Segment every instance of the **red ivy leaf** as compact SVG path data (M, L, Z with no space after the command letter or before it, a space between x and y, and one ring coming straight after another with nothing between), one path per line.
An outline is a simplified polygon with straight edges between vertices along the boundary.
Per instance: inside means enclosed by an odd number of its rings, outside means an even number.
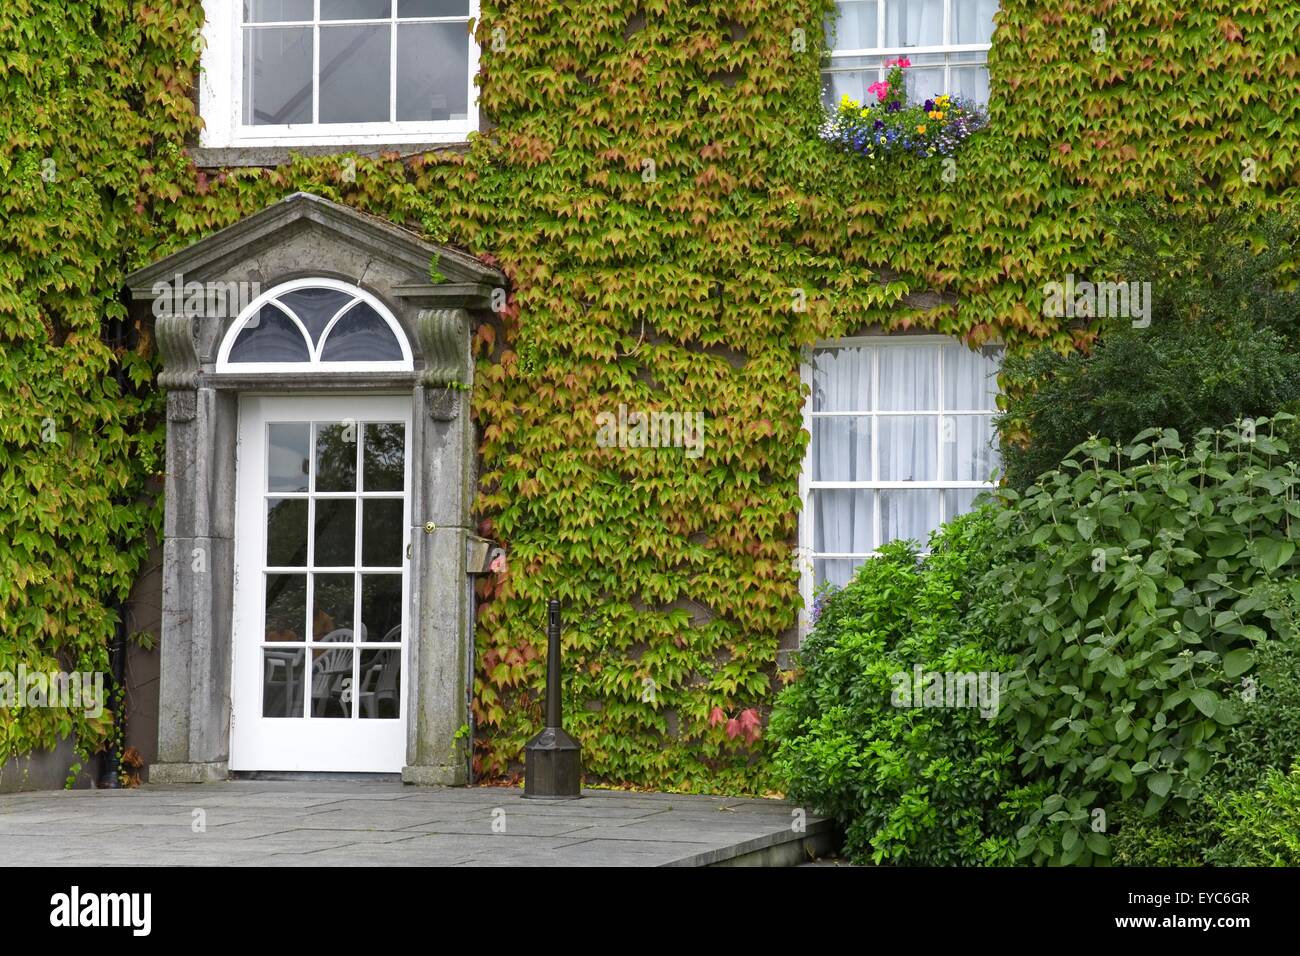
M726 730L727 737L730 739L735 739L741 732L739 721L737 719L733 718L727 721Z
M710 726L714 727L718 724L726 720L726 716L720 707L715 706L710 713L709 722Z

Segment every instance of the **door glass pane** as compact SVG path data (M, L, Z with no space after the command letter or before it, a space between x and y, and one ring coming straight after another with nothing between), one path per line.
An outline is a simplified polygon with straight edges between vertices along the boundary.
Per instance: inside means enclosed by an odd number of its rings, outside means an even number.
M309 446L310 424L303 423L273 423L268 426L268 490L272 492L304 492L308 490Z
M363 574L362 579L362 599L361 604L362 626L360 630L363 641L373 642L399 642L401 638L402 604L401 574Z
M336 289L324 288L303 288L278 296L278 300L297 316L307 329L313 344L318 343L324 328L335 315L353 300L353 296Z
M273 497L268 499L266 563L268 567L305 567L307 547L307 515L308 503L305 498L286 499Z
M318 573L313 576L313 640L324 642L354 641L352 625L354 610L355 575L351 573L341 574Z
M306 574L268 574L265 578L266 582L265 603L265 640L269 642L296 642L305 640L306 604Z
M321 498L315 501L314 551L313 564L318 567L349 567L354 564L355 548L355 498L333 499Z
M404 458L405 436L404 425L399 423L373 423L365 425L364 438L364 482L363 487L365 491L402 491L404 487Z
M439 121L465 119L468 114L468 55L469 41L465 23L417 23L398 25L397 30L397 121Z
M400 717L400 675L401 653L399 649L363 650L360 655L359 684L357 702L360 717L364 719L394 719Z
M303 704L305 648L263 648L263 695L262 716L269 718L290 718L303 716Z
M231 363L254 362L303 362L311 360L307 344L298 325L283 312L272 304L261 308L258 314L248 319L232 345L228 359Z
M316 479L315 490L319 492L350 492L356 490L357 424L352 422L337 423L321 423L316 425Z
M366 303L360 302L342 316L330 332L321 350L320 357L322 361L400 361L403 357L401 349L392 331L382 317Z
M312 650L312 691L311 714L312 718L347 718L351 716L352 704L355 694L353 675L353 650L350 646Z
M346 123L387 122L390 118L390 26L382 25L320 27L319 123Z
M401 499L368 499L363 502L362 564L367 567L400 567L403 539L403 503Z
M312 74L313 44L311 27L286 28L246 28L244 32L244 124L249 125L280 125L312 122Z

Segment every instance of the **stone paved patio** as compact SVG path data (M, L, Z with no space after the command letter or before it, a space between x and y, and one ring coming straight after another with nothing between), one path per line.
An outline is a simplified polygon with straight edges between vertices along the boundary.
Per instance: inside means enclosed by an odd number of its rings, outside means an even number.
M152 786L120 791L81 790L0 795L0 865L199 865L332 866L336 865L621 866L793 865L831 847L830 824L809 814L804 833L795 832L791 804L770 800L588 790L582 800L554 803L522 799L522 790L498 788L420 788L375 781L235 781L190 786Z

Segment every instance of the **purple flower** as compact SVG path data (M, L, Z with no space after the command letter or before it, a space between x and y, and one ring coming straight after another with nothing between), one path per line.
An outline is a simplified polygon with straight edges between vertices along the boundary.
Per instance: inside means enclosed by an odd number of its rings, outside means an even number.
M881 129L885 126L882 120L876 119L873 124L873 128L877 130Z

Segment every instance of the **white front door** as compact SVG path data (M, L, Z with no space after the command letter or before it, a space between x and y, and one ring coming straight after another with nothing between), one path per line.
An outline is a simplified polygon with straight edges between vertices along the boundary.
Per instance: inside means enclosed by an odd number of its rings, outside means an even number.
M402 691L408 657L408 575L410 397L242 397L238 451L230 769L240 770L399 772L406 762L406 708Z

